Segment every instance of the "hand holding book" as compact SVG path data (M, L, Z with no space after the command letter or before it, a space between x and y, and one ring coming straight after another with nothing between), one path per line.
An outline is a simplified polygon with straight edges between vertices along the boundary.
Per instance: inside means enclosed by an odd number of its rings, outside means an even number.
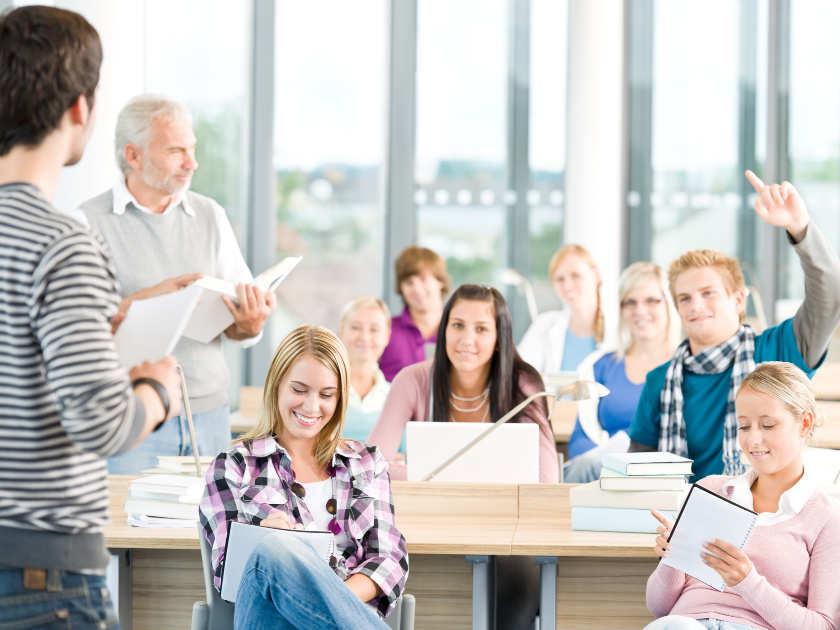
M655 540L654 552L661 558L666 558L672 546L667 542L670 536L673 525L673 522L655 509L651 509L651 514L663 525L657 526L657 532L658 536Z
M743 581L751 571L753 566L746 554L735 546L724 541L713 539L703 545L706 551L701 553L704 563L716 571L723 579L728 587L732 587Z

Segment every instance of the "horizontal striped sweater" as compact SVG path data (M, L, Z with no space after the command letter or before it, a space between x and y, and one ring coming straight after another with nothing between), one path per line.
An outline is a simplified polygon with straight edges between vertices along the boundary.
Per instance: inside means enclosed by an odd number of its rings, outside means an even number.
M647 582L647 605L653 616L678 615L697 619L710 618L734 622L763 630L836 630L840 621L840 594L835 573L840 565L840 504L817 488L798 514L788 520L770 525L756 526L744 552L753 564L753 570L738 584L720 592L669 566L660 563ZM711 476L701 480L700 484L718 493L731 476Z
M118 306L117 284L103 244L85 226L57 212L35 186L18 183L0 186L0 565L14 567L55 568L73 571L99 570L108 562L102 531L108 520L107 472L103 458L130 449L144 426L144 408L133 394L126 370L119 365L110 324Z

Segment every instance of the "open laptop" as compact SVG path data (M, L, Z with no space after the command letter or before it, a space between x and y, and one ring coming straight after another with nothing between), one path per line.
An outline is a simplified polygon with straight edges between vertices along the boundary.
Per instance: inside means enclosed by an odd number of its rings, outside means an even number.
M482 483L511 483L522 484L539 482L539 426L531 423L509 423L500 427L434 478L435 481ZM407 477L409 481L419 481L480 434L489 429L491 424L452 422L408 422L406 427L407 441Z

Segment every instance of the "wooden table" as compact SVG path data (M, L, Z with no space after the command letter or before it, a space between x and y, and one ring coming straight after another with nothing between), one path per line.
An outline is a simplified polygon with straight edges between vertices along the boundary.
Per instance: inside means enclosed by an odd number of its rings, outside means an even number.
M652 551L655 535L646 534L572 531L568 495L571 484L519 485L519 518L512 545L513 555L534 555L541 566L541 630L598 628L613 630L642 628L653 619L645 605L645 588L647 579L654 569L657 560Z
M464 629L489 627L490 616L488 590L490 556L509 555L518 517L519 486L495 484L479 485L395 481L392 485L397 524L406 539L410 560L410 571L406 589L417 598L415 626L418 630L442 628ZM135 528L128 526L122 506L127 494L128 476L111 476L109 482L112 524L105 529L106 542L119 564L118 602L123 629L188 629L193 602L206 600L196 528L172 529Z

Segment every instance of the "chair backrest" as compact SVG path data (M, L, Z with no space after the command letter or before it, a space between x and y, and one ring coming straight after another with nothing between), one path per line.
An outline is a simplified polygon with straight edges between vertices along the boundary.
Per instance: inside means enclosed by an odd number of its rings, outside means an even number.
M207 605L209 609L208 630L233 630L234 605L221 599L220 595L214 585L214 576L212 564L212 551L199 522L198 529Z

